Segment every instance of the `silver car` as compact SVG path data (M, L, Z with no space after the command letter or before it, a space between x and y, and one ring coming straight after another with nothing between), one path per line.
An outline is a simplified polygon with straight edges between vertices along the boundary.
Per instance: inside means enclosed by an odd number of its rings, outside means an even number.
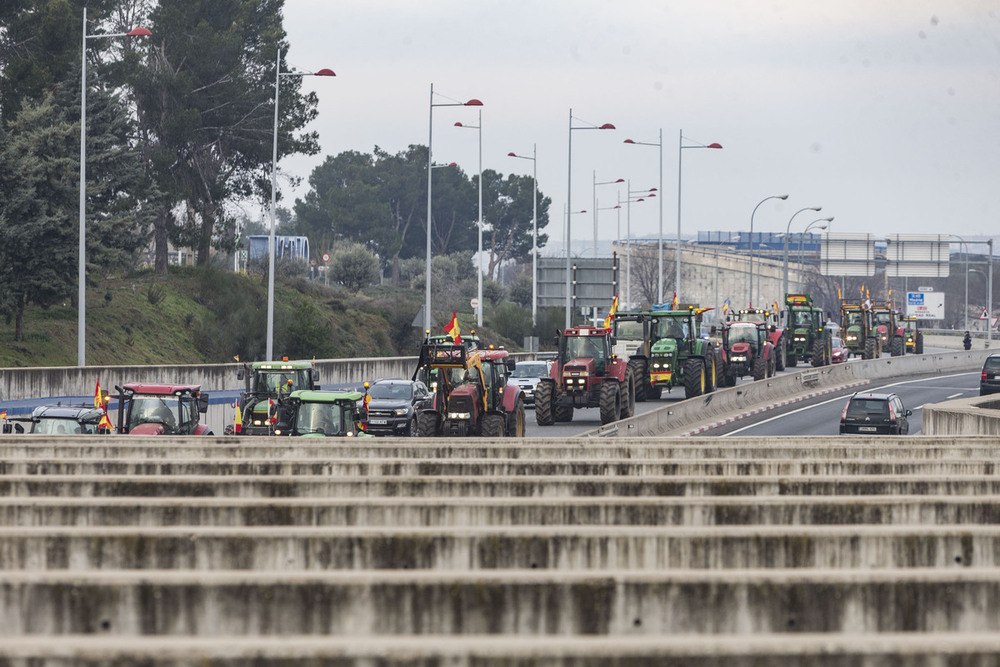
M521 388L526 406L533 406L535 402L535 387L541 379L550 377L550 372L552 361L518 361L515 368L510 377L510 382L516 384Z

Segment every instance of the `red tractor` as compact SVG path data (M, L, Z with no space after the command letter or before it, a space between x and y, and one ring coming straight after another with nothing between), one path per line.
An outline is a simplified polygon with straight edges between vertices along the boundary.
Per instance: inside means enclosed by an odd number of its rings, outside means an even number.
M752 308L740 310L733 314L732 320L740 322L762 322L766 324L767 336L774 349L774 366L777 371L784 371L786 364L787 340L785 336L785 330L778 321L779 312Z
M506 350L487 349L479 350L460 344L427 341L422 346L413 380L421 380L431 389L432 399L424 404L417 416L418 436L425 437L453 435L459 436L523 437L525 433L525 413L523 396L519 386L508 382L515 363Z
M722 334L723 371L721 384L730 387L735 385L738 378L750 375L757 381L774 375L776 368L776 353L769 334L768 325L764 322L729 322L723 327Z
M906 332L897 312L893 310L892 305L888 303L873 304L872 309L875 331L880 341L883 350L889 349L891 356L904 356L906 347L905 342Z
M613 340L611 330L599 327L581 326L567 329L559 333L557 358L551 369L551 377L542 379L536 387L535 402L536 421L540 426L551 425L557 421L572 421L574 408L599 408L602 425L634 415L635 381L632 368L625 360L612 355Z
M214 435L208 426L199 422L199 415L207 412L209 396L200 390L199 385L145 384L128 384L121 387L116 386L118 392L118 433L138 435Z

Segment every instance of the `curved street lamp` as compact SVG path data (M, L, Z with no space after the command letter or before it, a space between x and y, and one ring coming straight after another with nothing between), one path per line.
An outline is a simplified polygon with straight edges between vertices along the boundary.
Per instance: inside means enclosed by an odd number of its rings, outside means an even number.
M625 304L631 306L631 274L630 270L631 258L631 204L634 203L644 202L647 198L653 198L657 197L658 188L651 188L647 190L631 190L630 179L627 182L627 190L628 196L626 201L627 239L626 272L626 289Z
M678 202L675 270L675 292L679 300L681 293L681 193L682 156L683 149L696 148L723 149L722 145L714 142L710 144L694 144L684 145L684 137L682 129L679 133L678 166ZM663 303L662 274L662 231L661 229L660 252L660 302Z
M87 72L86 63L87 39L151 36L151 31L144 27L137 27L125 33L118 33L87 35L87 8L83 7L83 18L81 68L81 92L79 190L78 303L78 367L86 366L86 232L85 224L86 210L86 123Z
M538 256L537 241L537 144L533 144L533 152L532 157L522 156L510 151L507 155L515 158L531 160L533 164L533 198L532 221L533 236L532 253L532 324L534 327L537 323L537 260Z
M571 205L572 169L572 131L577 130L611 130L616 129L612 123L605 123L599 126L595 125L589 125L573 126L574 118L571 107L569 111L568 134L568 163L567 211ZM571 227L569 214L567 214L566 223L566 262L565 327L570 328L572 319L571 288Z
M968 275L970 271L969 264L969 251L968 244L962 236L955 234L950 234L948 235L959 239L964 248L965 262L965 275L964 279L965 283L965 299L964 322L964 330L969 331L968 316Z
M594 220L593 249L594 257L598 257L598 214L597 191L597 186L604 185L625 183L625 179L619 178L614 180L598 182L596 179L596 169L593 172L593 216Z
M754 208L751 215L750 224L749 249L749 267L748 271L749 275L748 306L752 308L753 294L753 223L756 210L765 202L772 199L776 199L787 200L789 196L787 193L783 195L777 195L769 196L760 201Z
M435 103L433 82L430 86L429 111L428 166L427 173L426 250L425 295L424 316L425 331L431 331L431 273L432 217L432 176L433 168L432 149L433 127L433 111L435 107L474 106L484 106L481 101L474 98L464 102Z
M274 299L274 285L276 242L275 236L276 228L276 205L278 144L280 80L282 76L289 77L322 76L327 77L337 76L332 70L325 68L312 72L281 71L281 53L279 48L276 58L276 70L274 104L274 114L272 160L269 250L268 297L266 343L266 360L273 362Z

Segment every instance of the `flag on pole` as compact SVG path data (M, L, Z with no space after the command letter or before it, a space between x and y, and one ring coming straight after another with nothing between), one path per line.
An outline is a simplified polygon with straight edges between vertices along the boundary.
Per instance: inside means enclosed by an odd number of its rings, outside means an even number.
M0 419L2 419L6 420L7 418L7 411L5 410L1 412L0 413Z
M842 300L843 299L841 289L841 288L838 284L837 289L838 300Z
M233 430L232 428L234 434L241 434L242 430L242 414L240 405L239 400L237 400L233 423Z
M676 292L677 291L674 291L672 301L672 310L677 310L678 306L678 296Z
M98 408L103 408L104 404L99 381L99 377L98 377L95 390L94 406Z
M730 299L727 298L723 303L722 309L723 317L725 317L730 307Z
M106 411L105 411L102 416L99 422L98 427L98 432L109 432L113 431L113 426Z
M235 356L233 357L236 362L238 362L240 361L240 357L237 353L237 355L233 355Z
M615 312L616 313L618 306L618 295L616 294L613 299L613 301L608 314L604 321L604 328L607 329L611 328L612 323Z
M442 327L445 332L448 333L456 344L461 344L460 330L456 311L453 311L453 316L450 322L446 326Z

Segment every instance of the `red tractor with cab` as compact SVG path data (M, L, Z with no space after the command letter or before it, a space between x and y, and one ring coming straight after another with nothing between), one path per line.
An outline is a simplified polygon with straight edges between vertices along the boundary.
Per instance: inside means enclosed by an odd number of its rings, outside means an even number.
M731 317L732 321L743 322L765 322L767 336L773 348L775 370L782 371L786 368L787 339L785 333L785 328L779 325L779 312L756 308L737 310Z
M541 379L536 388L535 399L536 422L541 426L551 425L557 421L572 421L574 408L599 408L602 425L634 415L636 389L633 367L628 364L628 360L619 358L612 353L614 342L611 329L587 326L581 326L566 329L559 333L557 358L550 371L550 377Z
M730 387L735 385L738 378L750 375L757 381L774 375L776 368L776 353L769 334L768 325L764 322L738 322L726 322L722 330L723 371L721 385Z
M207 412L209 396L200 390L200 385L152 384L138 383L115 387L118 391L118 433L137 435L213 435L209 427L199 422L199 415Z

